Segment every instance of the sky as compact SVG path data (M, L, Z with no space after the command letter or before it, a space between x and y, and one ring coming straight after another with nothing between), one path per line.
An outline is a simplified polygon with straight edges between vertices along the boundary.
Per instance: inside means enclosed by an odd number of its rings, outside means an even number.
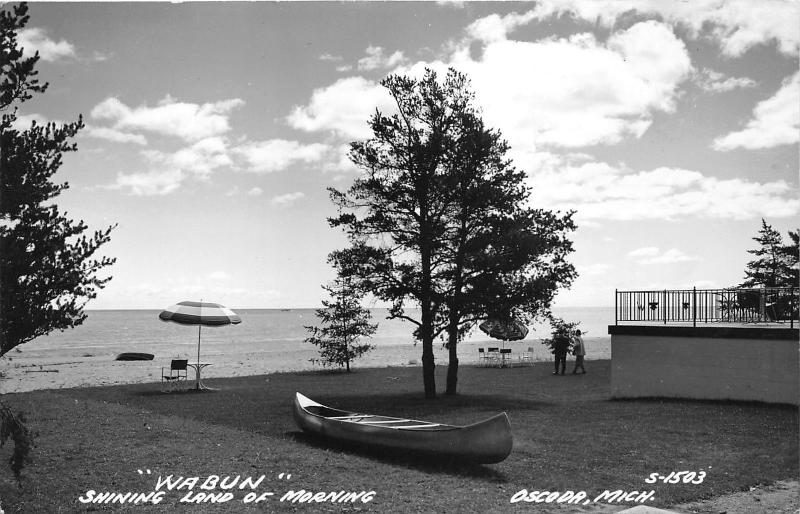
M449 66L467 74L487 125L499 130L512 146L508 156L526 173L534 207L577 212L572 261L580 275L570 289L559 292L555 306L613 306L615 289L627 290L728 287L741 283L762 218L785 236L798 226L798 142L800 138L800 3L793 1L546 0L532 3L456 2L32 3L30 22L19 38L26 52L40 51L39 78L50 83L47 92L20 106L18 123L85 120L76 152L67 155L56 179L71 184L57 201L62 210L96 230L117 223L103 254L117 258L110 282L87 307L91 309L161 309L184 299L214 301L232 308L295 308L319 306L324 294L321 285L334 278L325 256L347 242L325 219L336 213L325 188L346 189L360 173L346 158L347 143L370 137L367 120L376 109L391 113L392 103L379 81L391 73L419 76L427 66L443 73Z

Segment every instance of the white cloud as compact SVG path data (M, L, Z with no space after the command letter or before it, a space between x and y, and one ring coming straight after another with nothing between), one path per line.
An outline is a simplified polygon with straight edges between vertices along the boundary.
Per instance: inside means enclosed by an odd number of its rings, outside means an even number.
M646 265L655 264L667 264L683 262L695 261L700 258L688 255L679 249L673 248L663 252L658 247L644 247L632 251L628 253L628 257L634 258L640 264Z
M216 169L234 165L229 153L227 142L222 138L213 137L204 139L174 152L167 152L156 150L144 150L140 153L146 162L146 171L129 174L118 174L115 183L103 187L107 189L129 189L133 195L165 195L176 191L185 180L192 179L202 181L208 181L211 175Z
M126 132L106 127L102 127L87 125L80 134L90 137L107 140L114 142L125 143L132 143L144 146L147 145L147 140L143 135Z
M357 64L357 69L363 71L392 68L401 65L406 59L401 51L396 51L392 54L388 56L384 55L382 46L369 46L366 50L366 56L360 59Z
M443 7L449 7L459 9L463 8L465 3L464 0L436 0L436 4Z
M153 169L174 169L181 170L184 176L193 176L202 180L208 179L212 172L217 168L234 165L229 153L227 142L223 138L211 137L196 142L190 146L182 148L175 152L167 152L151 150L141 152Z
M282 195L274 196L271 200L271 204L276 207L289 207L295 203L299 200L305 197L305 194L301 192L295 192Z
M230 275L227 272L219 270L213 272L208 275L208 278L212 280L226 280L230 279Z
M73 58L76 56L74 46L65 40L55 41L49 38L45 30L40 28L26 28L18 31L18 47L23 47L25 56L31 56L38 50L41 60L51 62L67 58Z
M536 19L543 20L554 15L567 14L591 23L596 23L612 28L620 17L634 12L648 16L657 16L668 22L686 27L694 37L709 37L718 42L723 53L729 56L739 56L754 46L775 41L779 50L786 55L795 56L800 48L800 26L797 22L800 8L797 2L780 0L696 0L690 1L634 0L541 0L534 10Z
M229 99L211 103L197 104L176 101L167 95L156 107L141 106L134 108L129 107L116 98L108 98L93 108L90 115L95 119L112 121L115 130L127 130L147 131L170 136L178 137L190 142L227 133L230 129L229 115L232 110L243 105L244 101L237 99Z
M503 16L496 14L492 14L474 21L466 28L466 32L469 38L487 43L506 39L508 34L517 28L530 22L538 16L536 11L530 11L524 14L513 13Z
M699 87L703 90L716 93L729 91L741 88L750 88L756 86L756 82L748 77L727 77L723 74L711 69L705 68L696 74L695 80Z
M329 54L330 53L323 53L318 57L320 61L337 62L342 61L343 58L341 56Z
M743 130L730 133L715 140L713 144L714 149L724 151L740 148L753 149L774 147L781 145L797 143L800 138L800 71L784 81L782 87L774 96L758 103L753 112L753 117Z
M245 193L249 196L260 196L262 195L264 191L259 187L254 187L250 189Z
M135 195L141 196L165 195L173 192L178 189L185 176L183 172L179 169L173 169L169 170L151 170L146 172L127 174L118 174L115 184L100 187L115 190L127 188Z
M360 77L342 78L330 86L314 90L308 105L294 107L287 120L291 127L306 131L329 131L346 138L368 138L372 134L366 122L378 107L383 112L393 111L393 102L384 88L376 83Z
M640 137L649 127L656 112L671 112L674 108L679 85L691 76L692 66L685 46L668 25L654 21L637 23L625 30L614 33L603 43L589 33L576 34L568 38L542 40L535 42L513 41L505 37L508 31L530 21L532 14L502 16L491 15L468 26L466 39L452 44L446 60L397 66L392 73L420 76L426 66L443 72L449 65L468 75L488 126L502 127L504 135L515 149L533 150L544 145L570 147L616 143L627 137ZM393 102L386 91L378 84L360 77L349 77L314 91L306 106L296 106L287 119L291 127L308 131L329 131L341 137L367 139L371 134L366 122L376 108L385 113L394 112ZM476 40L483 41L482 52L477 56L473 46Z
M794 188L784 181L754 182L739 178L723 179L707 176L696 171L663 167L647 171L637 171L600 162L573 163L566 159L559 163L557 157L539 163L539 167L519 166L534 171L529 176L529 183L533 189L533 201L540 207L559 210L576 209L579 223L594 220L635 220L703 218L741 219L766 218L778 218L796 216L800 210L800 202Z
M692 68L685 46L666 25L653 21L638 23L626 30L614 34L603 44L588 33L575 35L565 39L548 39L536 42L511 41L501 37L509 27L522 23L528 18L490 17L495 21L473 24L469 30L471 37L480 37L486 42L480 57L474 58L470 38L456 44L448 62L421 62L396 68L394 73L418 76L426 66L439 70L451 66L468 74L488 125L500 127L514 148L532 150L538 145L569 147L616 143L626 137L640 137L650 125L655 111L669 112L673 110L679 84L690 76ZM296 106L287 119L292 127L308 131L330 131L342 137L367 138L372 134L366 122L376 108L387 114L394 111L392 99L380 85L360 77L342 79L327 87L315 90L307 106Z
M257 172L272 172L285 169L294 163L301 162L308 163L321 160L329 149L327 145L319 143L305 145L298 142L281 139L274 139L265 141L244 143L235 148L234 152L244 160L247 170Z
M672 112L679 84L691 75L692 67L685 46L665 24L651 21L636 24L626 30L614 34L603 44L590 33L577 34L568 38L523 42L497 38L486 44L480 57L475 59L468 40L455 51L448 64L470 75L478 102L483 108L488 126L501 127L513 148L531 150L540 145L568 147L616 143L627 137L640 137L650 125L655 111Z

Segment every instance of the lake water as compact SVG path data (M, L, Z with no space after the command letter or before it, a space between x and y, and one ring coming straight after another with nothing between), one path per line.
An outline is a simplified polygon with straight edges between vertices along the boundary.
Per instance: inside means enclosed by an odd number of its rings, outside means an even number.
M77 328L39 338L9 352L0 363L0 370L6 374L6 379L0 386L5 391L142 381L160 381L160 366L176 358L197 359L198 328L159 321L157 310L104 310L87 312L89 318ZM201 361L213 363L203 374L211 377L254 375L272 372L305 370L319 367L310 361L318 356L317 347L303 341L309 335L304 326L318 323L314 309L237 310L243 321L237 325L201 328ZM372 309L373 321L379 324L378 332L370 340L377 347L351 365L358 367L411 366L420 365L422 348L412 340L413 324L397 320L386 321L387 309ZM610 358L610 339L606 329L614 320L613 308L557 308L554 313L568 321L580 321L587 349L587 360ZM550 361L552 356L540 340L549 336L549 325L533 324L526 340L505 343L505 348L511 348L515 359L524 351L532 347L535 361ZM464 364L477 363L478 347L503 346L503 342L491 339L476 328L458 347L459 361ZM121 352L143 352L155 354L155 362L133 363L115 362L114 358ZM434 352L437 365L447 365L448 355L441 341L435 341Z

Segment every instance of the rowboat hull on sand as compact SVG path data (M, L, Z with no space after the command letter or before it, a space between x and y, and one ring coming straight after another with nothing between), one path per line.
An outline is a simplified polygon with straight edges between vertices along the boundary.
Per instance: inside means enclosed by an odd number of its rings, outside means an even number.
M153 360L155 355L149 353L135 352L126 352L118 355L115 360L120 361L136 361Z
M326 407L297 392L294 403L294 417L298 426L306 432L342 442L364 446L411 452L427 456L440 456L481 463L496 463L502 461L510 454L513 445L509 419L504 412L479 423L461 427L423 421L355 413Z

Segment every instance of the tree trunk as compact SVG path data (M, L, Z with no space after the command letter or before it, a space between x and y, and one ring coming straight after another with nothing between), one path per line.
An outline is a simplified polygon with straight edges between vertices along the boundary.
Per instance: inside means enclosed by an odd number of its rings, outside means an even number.
M449 359L445 394L450 395L455 395L457 392L458 370L459 362L457 356L458 330L457 321L454 323L451 315L450 325L448 328L448 349Z
M6 341L5 306L5 302L3 262L5 257L4 238L0 236L0 356L5 355ZM0 132L0 221L2 223L4 210L3 203L3 193L5 181L5 173L7 168L5 154L5 139Z
M423 378L425 397L431 399L436 398L435 373L435 366L433 350L433 324L431 270L431 254L430 245L424 243L426 238L420 238L424 241L420 249L422 277L421 292L421 323L420 332L423 350L422 355Z
M458 244L458 248L455 261L455 270L453 292L453 296L449 310L448 331L448 343L449 357L446 389L445 394L454 396L457 392L458 370L459 362L457 357L458 331L462 307L461 303L463 282L463 273L465 254L464 248L466 237L466 220L462 215L460 233Z

